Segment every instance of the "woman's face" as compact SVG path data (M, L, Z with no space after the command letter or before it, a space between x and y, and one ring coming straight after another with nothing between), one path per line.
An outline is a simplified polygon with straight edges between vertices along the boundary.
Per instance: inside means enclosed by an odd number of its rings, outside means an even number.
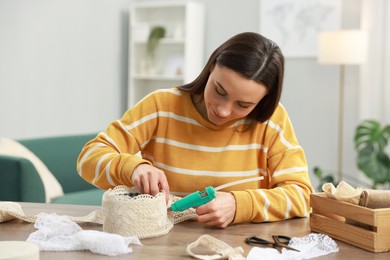
M204 92L204 96L205 112L208 120L215 125L221 125L230 121L246 117L267 93L266 87L262 84L256 82L245 78L236 72L220 65L215 65L211 72L206 86Z

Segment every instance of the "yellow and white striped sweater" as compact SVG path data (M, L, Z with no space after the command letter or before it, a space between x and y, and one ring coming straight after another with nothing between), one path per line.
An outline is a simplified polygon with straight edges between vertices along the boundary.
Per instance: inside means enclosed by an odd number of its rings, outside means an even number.
M272 117L266 123L257 123L245 132L249 120L245 119L218 126L213 125L202 117L195 108L188 92L174 88L162 89L150 94L123 115L121 119L111 123L106 130L85 145L78 159L78 171L81 177L100 188L107 189L119 185L132 186L131 175L135 167L141 163L148 162L163 170L167 177L171 192L182 195L198 190L203 190L207 186L216 186L240 179L264 175L264 181L252 182L230 187L225 190L232 192L236 200L236 212L234 223L249 222L275 221L297 217L307 216L310 210L309 203L309 194L313 191L308 174L308 168L303 149L298 145L290 120L283 106L279 105Z

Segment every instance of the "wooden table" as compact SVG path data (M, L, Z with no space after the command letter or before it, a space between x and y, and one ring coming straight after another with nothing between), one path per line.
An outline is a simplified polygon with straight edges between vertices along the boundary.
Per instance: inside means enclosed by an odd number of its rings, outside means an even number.
M207 234L212 236L227 243L233 247L242 246L246 255L252 247L245 244L244 239L249 236L255 234L263 238L270 239L273 234L287 235L293 237L301 237L310 233L309 219L305 219L295 219L273 223L247 224L242 224L230 226L224 229L215 229L207 228L195 221L188 221L175 225L171 231L166 235L154 238L150 238L142 240L143 246L132 245L133 251L132 253L115 257L110 257L110 259L191 259L185 252L186 246L203 234ZM60 215L83 216L99 208L95 206L65 205L34 203L20 203L26 215L37 214L41 212L51 213L54 212ZM340 249L338 253L329 254L315 259L390 259L390 252L384 253L372 253L345 243L340 241L336 241ZM36 230L32 224L17 220L13 220L5 223L0 223L0 240L14 240L25 241L29 235ZM74 260L79 259L106 259L109 257L96 254L87 251L55 252L40 252L40 259L53 259L57 260L66 259L70 259ZM85 230L91 229L96 230L102 230L102 225L84 224L80 226Z

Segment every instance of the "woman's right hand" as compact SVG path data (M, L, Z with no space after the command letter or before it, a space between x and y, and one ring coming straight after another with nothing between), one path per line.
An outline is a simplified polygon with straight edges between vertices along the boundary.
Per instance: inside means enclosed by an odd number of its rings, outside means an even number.
M166 201L168 202L170 190L169 189L169 185L165 173L161 170L149 164L144 163L137 166L132 173L131 180L133 184L141 193L145 194L149 194L155 196L159 192L163 190L166 196Z

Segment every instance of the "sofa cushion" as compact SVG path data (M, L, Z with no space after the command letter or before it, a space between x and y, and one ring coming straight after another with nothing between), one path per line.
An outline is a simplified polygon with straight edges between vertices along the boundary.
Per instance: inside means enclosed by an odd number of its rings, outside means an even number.
M86 134L82 135L75 135L40 138L25 140L19 140L19 142L25 146L39 158L55 176L61 185L65 194L94 188L94 186L87 182L79 176L76 170L77 162L77 158L83 146L90 140L97 135L95 134Z
M64 196L56 198L51 201L51 203L58 204L64 204L85 205L92 205L101 206L103 193L105 192L104 190L96 189L89 189L91 190L86 190L82 191L66 193Z
M23 158L31 162L39 175L40 179L43 184L45 192L45 202L50 202L52 198L64 195L63 190L61 185L56 178L50 171L46 166L36 155L23 145L17 141L12 139L2 138L0 140L0 155L5 155L19 157Z

